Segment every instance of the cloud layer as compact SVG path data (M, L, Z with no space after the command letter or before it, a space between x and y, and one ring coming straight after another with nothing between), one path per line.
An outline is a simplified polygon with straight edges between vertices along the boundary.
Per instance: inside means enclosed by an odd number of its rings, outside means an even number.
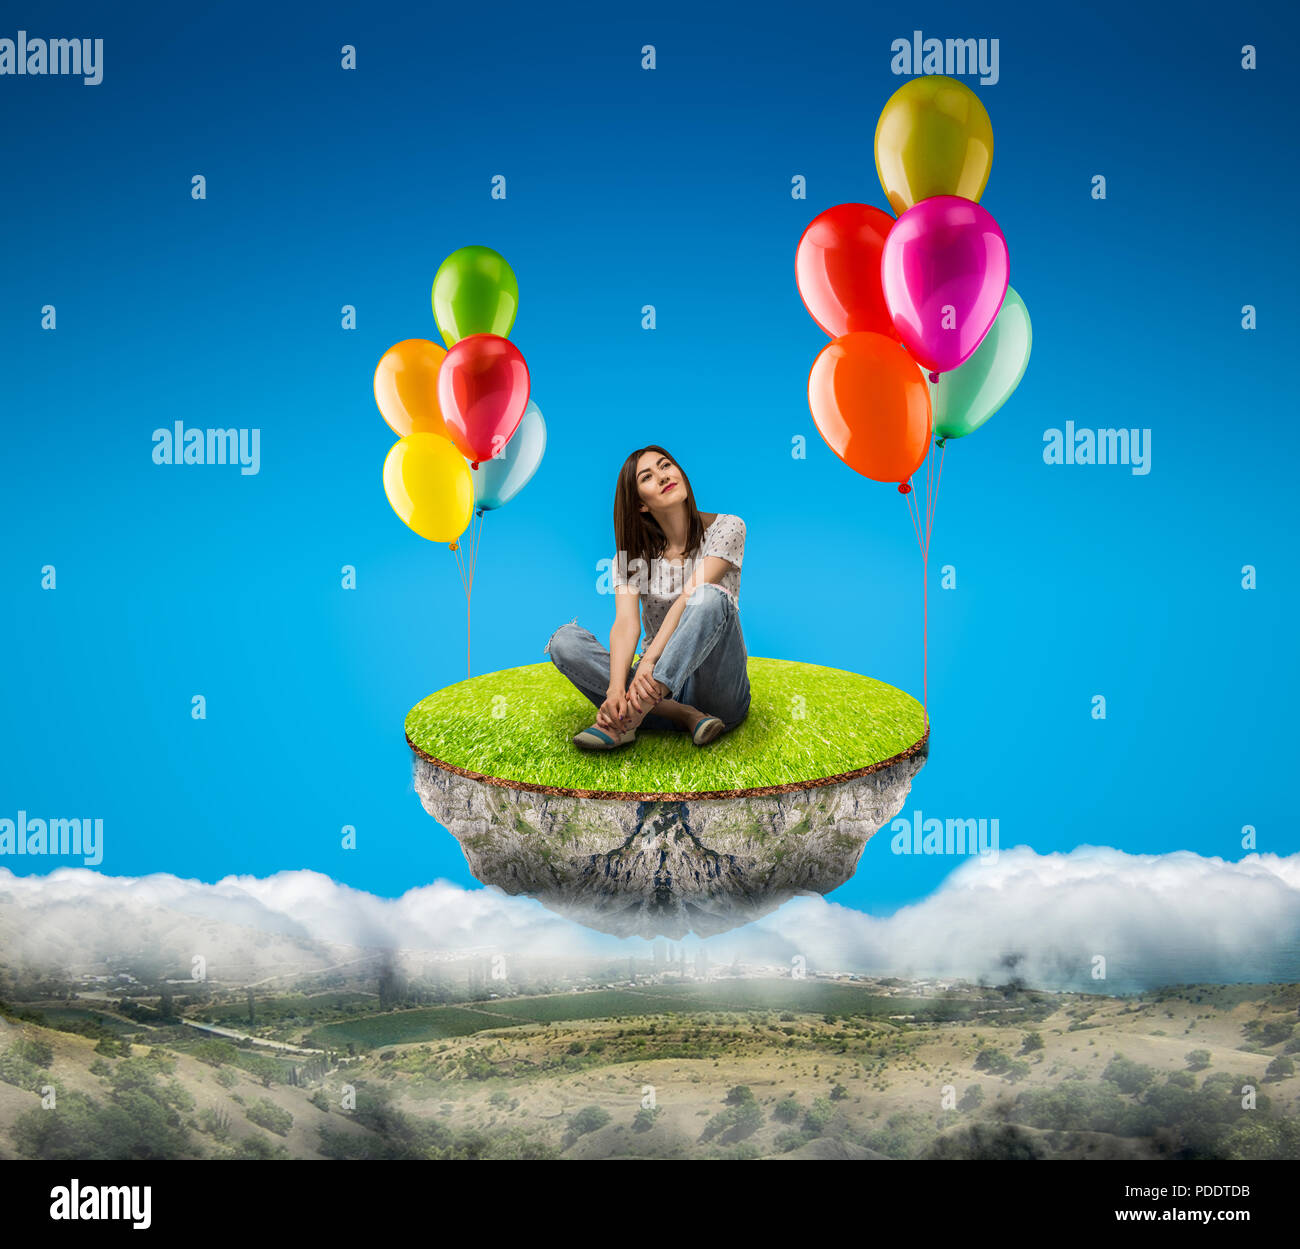
M705 942L710 961L782 964L802 955L810 969L1005 981L1016 976L1037 987L1129 992L1167 983L1300 980L1300 856L1250 855L1236 862L1190 854L1132 855L1110 848L1085 846L1065 854L1040 855L1025 847L1002 851L997 861L964 861L932 895L887 917L874 917L819 897L799 898L760 922ZM343 951L492 952L545 957L645 954L649 943L603 936L571 923L529 900L439 881L391 899L366 894L310 871L283 872L267 878L229 877L211 885L166 875L119 879L78 867L21 878L0 867L0 943L6 963L56 968L128 954L177 959L196 946L267 972L326 965ZM1092 978L1097 958L1104 959L1105 979Z

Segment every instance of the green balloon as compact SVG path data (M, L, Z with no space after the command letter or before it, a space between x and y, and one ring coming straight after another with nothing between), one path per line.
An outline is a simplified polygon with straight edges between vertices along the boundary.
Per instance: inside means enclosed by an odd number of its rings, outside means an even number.
M479 333L489 333L508 337L516 316L519 298L517 280L510 266L500 254L488 247L474 245L458 249L444 260L436 273L432 288L432 306L435 319L448 348L463 338Z
M999 314L973 355L957 369L941 375L939 381L930 383L934 433L938 439L955 439L973 432L995 414L1016 389L1025 371L1030 356L1032 337L1030 318L1023 301L1014 289L1008 286Z

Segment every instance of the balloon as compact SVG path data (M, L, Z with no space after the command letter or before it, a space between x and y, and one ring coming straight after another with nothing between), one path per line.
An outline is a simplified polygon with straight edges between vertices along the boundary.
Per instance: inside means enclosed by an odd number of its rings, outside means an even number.
M482 333L508 336L517 312L519 297L517 280L510 266L500 254L490 248L475 245L458 249L444 260L436 273L432 289L432 302L434 317L448 347L471 335Z
M999 410L1017 387L1026 369L1031 350L1032 336L1030 318L1024 303L1013 288L1008 287L1001 309L992 327L970 359L959 368L946 374L930 387L935 436L942 440L962 437L977 429Z
M832 338L856 331L873 331L897 339L886 304L880 278L882 249L895 218L870 205L848 203L829 208L814 219L801 238L796 252L796 280L800 295L811 316Z
M929 448L931 429L930 397L923 377L901 343L874 332L855 332L835 339L821 351L811 369L808 387L810 409L819 433L839 458L857 472L876 481L905 483L923 462Z
M540 408L530 399L517 429L499 455L483 461L472 475L476 509L493 510L503 506L519 493L534 475L542 460L546 444L546 428Z
M898 218L886 241L882 257L882 279L885 297L896 331L913 358L932 372L946 372L958 367L972 355L996 318L1008 285L1009 259L1005 240L995 220L984 208L964 198L944 195L924 200Z
M447 431L439 409L436 388L438 370L446 353L444 349L425 339L408 339L396 344L385 352L376 369L374 379L375 399L383 417L397 434L404 437L414 432L428 432L447 437Z
M993 133L988 113L975 93L963 83L943 75L927 75L908 80L890 97L881 113L875 133L875 167L890 204L899 216L920 202L937 195L954 195L978 202L987 184L993 156Z
M451 439L474 468L504 448L518 427L529 398L530 379L526 362L517 348L505 338L492 334L474 334L458 342L449 350L438 376L438 400Z
M384 488L389 501L399 518L416 533L430 541L454 543L469 525L473 511L473 486L469 466L448 439L432 433L416 432L399 440L389 451L383 469Z

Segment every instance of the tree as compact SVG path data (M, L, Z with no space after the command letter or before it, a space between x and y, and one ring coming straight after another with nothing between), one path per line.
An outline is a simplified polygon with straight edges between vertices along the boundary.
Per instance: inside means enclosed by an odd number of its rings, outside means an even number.
M794 1123L799 1117L801 1112L801 1107L797 1099L792 1095L788 1095L777 1103L772 1112L773 1117L779 1122L786 1124Z
M261 1055L250 1055L245 1060L244 1067L253 1076L261 1081L263 1087L268 1088L281 1076L281 1067L275 1060Z
M1036 1032L1032 1032L1026 1035L1022 1043L1021 1053L1026 1054L1044 1048L1044 1042L1040 1033Z
M1265 1075L1265 1080L1281 1080L1295 1075L1295 1063L1290 1057L1278 1056L1271 1061L1266 1070Z
M1184 1056L1190 1071L1202 1071L1211 1064L1211 1054L1209 1050L1201 1048L1190 1051Z
M1137 1096L1154 1081L1155 1073L1151 1067L1137 1063L1117 1053L1110 1061L1102 1073L1102 1079L1113 1083L1122 1093Z
M974 1069L987 1071L993 1074L1000 1074L1006 1071L1012 1060L1004 1053L994 1047L989 1046L980 1049L973 1063Z
M292 1127L294 1119L292 1114L267 1099L256 1099L246 1107L246 1116L250 1121L280 1136L286 1136Z
M1284 1019L1267 1021L1253 1020L1244 1025L1244 1033L1259 1046L1267 1047L1286 1040L1292 1035L1295 1025Z
M932 1159L969 1159L1024 1160L1041 1159L1044 1155L1042 1149L1030 1135L1013 1124L994 1125L979 1122L938 1138L924 1155Z
M227 1042L218 1040L206 1040L196 1043L191 1052L193 1057L211 1066L218 1067L225 1063L233 1063L237 1061L239 1052L236 1047Z
M53 1050L49 1043L39 1038L21 1038L13 1047L18 1056L38 1068L47 1069L52 1065L54 1058Z
M733 1123L723 1137L724 1141L738 1140L750 1135L763 1124L763 1113L756 1100L751 1099L736 1106L733 1111Z
M743 1089L744 1095L738 1096L729 1106L712 1117L699 1138L705 1142L719 1136L721 1143L732 1143L750 1135L762 1125L764 1116L760 1107L747 1086L739 1086L733 1093Z
M813 1135L821 1135L825 1128L832 1118L833 1111L829 1100L823 1097L815 1100L804 1115L803 1130Z
M569 1128L575 1135L579 1136L591 1133L607 1125L610 1121L610 1114L600 1106L591 1105L584 1108L576 1113L569 1121Z
M1003 1073L1006 1080L1013 1082L1026 1078L1030 1073L1030 1064L1022 1059L1014 1059L1009 1061Z

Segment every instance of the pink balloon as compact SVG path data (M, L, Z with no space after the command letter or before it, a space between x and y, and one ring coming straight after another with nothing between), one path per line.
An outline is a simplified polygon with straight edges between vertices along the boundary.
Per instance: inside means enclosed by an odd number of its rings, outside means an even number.
M961 197L945 195L922 200L899 217L887 237L882 254L882 282L887 307L899 337L914 359L935 374L956 369L973 354L997 318L1009 282L1009 258L1005 238L993 217L980 205Z
M528 367L517 347L507 339L487 332L464 337L449 349L438 370L437 396L445 425L454 444L476 469L480 461L490 459L502 450L518 428L529 398L530 382Z

